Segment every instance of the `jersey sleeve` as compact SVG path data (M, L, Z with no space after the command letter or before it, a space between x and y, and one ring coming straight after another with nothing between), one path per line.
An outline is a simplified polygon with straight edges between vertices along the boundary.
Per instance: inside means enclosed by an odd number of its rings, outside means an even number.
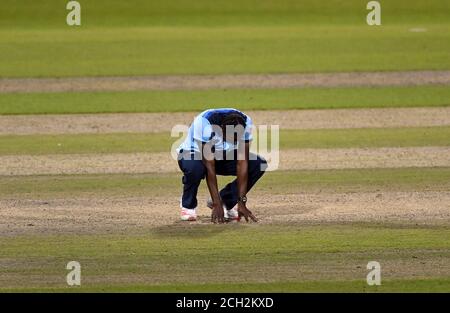
M194 140L206 143L212 139L212 127L209 121L205 118L201 116L199 116L194 120L193 127L193 138Z

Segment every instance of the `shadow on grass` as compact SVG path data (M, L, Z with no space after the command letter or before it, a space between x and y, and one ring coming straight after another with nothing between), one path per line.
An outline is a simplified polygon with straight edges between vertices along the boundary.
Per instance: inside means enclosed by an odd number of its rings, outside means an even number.
M172 224L160 226L152 229L152 234L165 238L169 237L190 238L203 238L215 236L224 232L225 231L231 231L240 229L245 226L235 222L231 223L219 224L212 224L209 216L200 216L196 222L189 222L177 221Z

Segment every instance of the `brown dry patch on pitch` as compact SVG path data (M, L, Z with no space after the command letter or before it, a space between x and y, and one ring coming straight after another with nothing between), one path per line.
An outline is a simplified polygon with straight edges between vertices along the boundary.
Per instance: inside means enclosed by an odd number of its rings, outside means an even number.
M140 173L158 173L179 172L177 161L168 153L118 153L116 154L66 154L44 155L12 155L0 156L0 175L10 176L21 175L86 174ZM450 147L408 147L406 148L358 148L336 149L298 149L280 150L278 170L298 170L364 168L390 168L413 167L450 167ZM263 154L270 163L271 169L276 169L276 156L272 156Z
M417 167L445 167L450 166L450 147L408 147L404 148L357 148L323 149L302 149L280 150L280 170L300 170L323 169L369 168L394 168ZM267 157L268 162L271 159Z
M166 197L116 197L100 198L94 195L89 197L73 199L44 199L0 200L0 236L10 236L24 234L48 234L57 233L71 234L94 233L127 233L163 229L172 226L210 224L210 210L204 205L207 195L203 189L199 196L199 222L187 223L179 221L179 195L170 195ZM450 191L434 191L418 192L380 192L358 193L304 193L281 195L264 194L256 192L250 199L249 206L260 219L260 224L274 224L321 223L328 222L345 223L350 222L411 223L427 225L447 225L450 220Z
M0 93L62 92L99 91L163 90L178 90L182 89L189 90L219 89L268 88L293 88L316 87L343 87L366 86L409 86L438 84L445 85L450 84L450 71L404 71L402 72L364 72L330 73L316 73L306 74L302 73L284 74L248 74L226 75L185 75L126 77L89 77L67 78L34 78L0 79Z
M253 119L255 125L280 125L280 129L330 129L363 128L406 127L422 127L445 126L450 125L450 107L440 107L436 108L399 108L377 109L345 109L311 110L256 111L245 112ZM100 114L50 115L32 115L0 116L0 135L64 134L97 133L141 133L170 132L173 126L179 124L189 126L197 113L187 112L181 113L122 113Z
M301 194L260 196L258 200L258 212L264 216L264 223L288 222L293 223L301 221L332 222L348 222L367 221L385 223L402 221L406 222L431 223L448 223L450 219L450 192L446 191L432 192L383 192L354 193Z

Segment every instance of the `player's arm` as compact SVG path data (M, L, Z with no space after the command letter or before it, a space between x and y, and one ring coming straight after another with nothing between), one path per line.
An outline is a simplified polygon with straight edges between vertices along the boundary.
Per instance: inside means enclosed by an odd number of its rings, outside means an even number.
M243 216L247 222L249 218L255 222L257 222L257 218L253 214L247 207L245 202L241 198L245 197L248 189L248 169L249 153L250 145L249 141L244 141L240 143L245 145L243 149L238 149L237 166L237 177L238 199L238 208L239 216L241 217Z
M249 149L249 144L248 142L242 143L245 144L245 148L241 150L238 150L237 167L237 181L238 193L238 197L241 197L246 196L247 191L248 177L248 171Z
M218 186L216 173L215 166L215 160L210 148L207 143L202 143L202 161L205 166L206 170L206 180L213 204L211 220L215 223L215 222L224 223L224 215L221 198L218 190Z

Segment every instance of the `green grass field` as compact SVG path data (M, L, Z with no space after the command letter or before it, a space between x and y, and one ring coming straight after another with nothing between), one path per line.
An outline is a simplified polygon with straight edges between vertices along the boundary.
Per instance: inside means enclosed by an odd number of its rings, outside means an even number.
M436 277L415 282L408 279L398 280L419 262L415 257L424 262L438 264L449 258L448 245L442 238L449 238L450 234L447 228L390 227L373 225L300 225L260 227L240 225L190 227L175 225L160 228L144 235L51 236L19 237L0 243L1 258L16 260L16 271L4 273L8 277L16 276L21 278L13 290L26 290L35 275L45 272L57 291L83 291L83 287L72 289L64 286L65 260L75 259L83 264L83 281L89 291L185 291L190 287L194 291L283 291L287 292L312 291L416 291L450 291L450 280L440 278L436 269ZM369 288L364 282L367 262L374 259L386 264L386 273L398 278L385 282L381 287ZM144 278L151 283L139 286L126 282L138 277ZM310 282L312 278L326 280L322 282ZM227 237L227 244L222 240Z
M429 31L425 33L412 33L408 29L416 26L385 26L380 31L361 25L345 26L311 27L293 25L288 27L266 26L264 30L259 32L257 27L239 27L222 29L208 28L202 30L185 28L141 29L124 28L111 30L52 30L38 31L26 30L2 32L0 36L1 40L0 58L9 62L2 62L1 77L43 77L169 74L198 74L288 72L313 72L395 70L450 69L450 58L447 52L450 47L450 25L426 25Z
M201 221L189 224L178 222L181 173L166 173L0 176L0 292L400 292L450 292L450 234L446 201L450 188L450 166L439 167L308 170L287 170L267 173L249 194L252 208L262 219L260 224L209 225L208 209L200 204ZM195 112L208 108L235 107L244 111L371 108L449 107L450 86L431 84L408 86L262 89L161 90L82 92L2 92L3 78L40 78L156 75L302 73L379 71L450 70L450 0L382 0L382 27L369 27L366 23L366 0L233 0L221 1L199 0L132 0L79 0L82 7L82 27L66 26L66 1L1 0L0 9L0 115L69 114L75 119L86 113ZM0 159L15 156L128 153L168 151L175 139L164 133L131 133L31 135L0 134ZM450 130L448 126L426 127L290 130L281 130L281 149L408 147L449 147ZM66 263L72 260L80 261L82 268L82 286L69 288L66 283ZM382 268L382 286L367 286L366 279L368 261L380 261ZM206 186L201 183L201 198L206 198ZM221 187L232 178L219 177ZM305 219L308 214L317 214L317 219ZM34 158L22 167L33 167Z
M335 293L356 292L411 292L415 293L444 292L448 289L449 282L445 279L416 279L412 280L388 280L381 286L368 287L366 283L361 281L315 281L293 282L259 283L248 283L188 284L166 285L149 286L143 285L114 286L108 285L95 287L71 288L64 287L58 288L26 288L2 289L2 292L88 292L152 292L156 293L173 292L187 293L196 292L209 292L222 293L249 292L253 293L264 292L274 292L293 293L304 292L309 293L316 292L331 292Z
M426 1L390 1L383 6L384 25L380 28L368 27L365 22L367 2L360 0L344 1L333 0L320 5L311 0L299 2L295 1L230 1L218 5L202 0L193 5L188 1L174 1L171 5L161 1L134 1L133 5L127 5L117 1L98 1L82 4L83 15L82 26L78 28L70 28L65 23L66 10L64 4L57 0L47 1L44 6L30 1L17 1L9 0L2 4L2 12L0 16L0 77L39 77L169 74L297 72L449 69L450 27L449 4L442 0ZM423 33L410 32L410 28L424 27L428 30Z
M294 194L300 190L304 192L316 192L320 191L353 193L360 192L393 191L413 191L417 190L444 191L450 189L450 168L392 168L388 169L356 169L334 170L313 170L279 171L268 174L258 185L258 192L276 194ZM106 197L119 194L137 196L162 197L168 193L178 193L180 188L178 183L181 173L159 174L152 173L148 174L126 174L60 175L48 175L19 177L2 177L0 184L0 199L6 199L13 197L20 199L35 199L81 197L95 195ZM222 186L231 179L228 177L219 177L219 182Z
M169 133L135 133L101 134L48 135L10 135L0 136L0 155L19 155L24 154L29 155L71 153L121 153L144 152L167 152L179 137L171 137ZM390 147L449 146L450 127L423 127L421 128L385 128L302 130L280 130L280 149L319 148L329 148ZM270 146L270 139L268 145Z
M151 27L172 25L181 27L192 26L212 26L259 24L272 25L295 24L338 24L343 23L358 24L365 21L366 7L367 2L360 0L331 0L326 3L318 3L313 0L298 1L292 0L277 1L269 0L231 0L224 2L213 3L207 0L197 0L194 6L190 0L177 0L173 2L136 0L130 5L117 0L98 0L94 2L81 3L86 10L87 15L86 20L87 26L126 27L134 25ZM32 28L63 28L66 14L65 4L57 0L49 0L41 5L31 0L4 0L2 10L0 14L1 27ZM382 4L385 9L383 16L389 24L402 24L410 22L425 23L443 23L448 21L447 11L450 7L447 1L439 0L430 0L425 3L419 0L411 0L406 3L402 0L394 0Z
M116 231L112 234L87 234L74 236L69 234L45 234L9 236L0 241L0 260L14 260L14 267L0 269L7 284L0 287L0 291L89 292L107 291L114 292L310 292L316 291L339 292L449 292L450 279L440 276L439 268L448 263L450 231L446 226L387 223L299 223L273 225L189 225L177 223L141 230ZM448 190L450 168L424 169L380 169L271 172L258 187L257 194L271 193L276 194L294 193L299 190L306 192L369 192L429 190ZM0 199L63 199L68 197L83 198L91 196L106 198L115 195L161 197L170 192L177 192L179 186L176 182L178 174L140 175L86 175L15 177L0 180ZM82 264L82 287L72 288L65 286L65 261L77 259ZM384 267L383 286L368 287L365 282L366 264L372 259L381 262ZM41 281L41 273L45 273L45 281ZM147 283L135 283L143 280Z
M357 108L418 107L450 106L450 88L446 86L422 86L420 87L333 88L275 89L262 90L256 89L238 90L240 89L193 91L146 91L124 92L97 92L57 93L5 94L0 97L0 114L51 114L86 113L141 112L174 112L201 111L212 107L216 108L234 106L244 110L267 110Z

